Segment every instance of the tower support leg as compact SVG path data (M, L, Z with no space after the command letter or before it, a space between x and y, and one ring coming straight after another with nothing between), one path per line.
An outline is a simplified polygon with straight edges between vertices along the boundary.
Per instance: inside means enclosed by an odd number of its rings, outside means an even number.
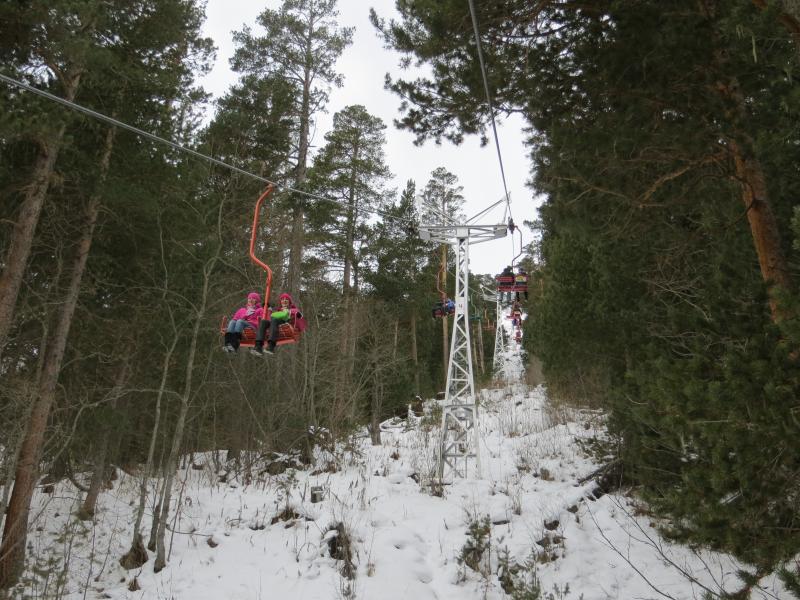
M478 440L477 413L472 362L469 322L468 291L468 259L469 237L456 237L455 247L456 261L456 271L455 310L448 367L446 395L442 418L442 428L438 462L438 475L441 483L450 483L454 478L466 478L473 464L478 478L481 473Z

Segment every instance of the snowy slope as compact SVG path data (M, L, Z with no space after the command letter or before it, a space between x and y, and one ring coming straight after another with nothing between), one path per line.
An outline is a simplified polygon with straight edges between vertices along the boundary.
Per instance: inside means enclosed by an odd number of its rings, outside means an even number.
M440 600L523 598L594 600L668 598L687 600L734 591L743 586L736 573L746 567L726 556L689 549L663 540L636 501L622 494L603 494L589 475L599 468L581 448L604 434L601 413L552 407L542 386L532 390L520 383L523 370L521 346L513 340L510 320L501 320L508 334L501 374L505 387L479 393L480 465L474 465L469 478L440 488L429 484L434 471L440 418L435 402L426 403L426 416L385 422L381 446L373 447L365 434L327 451L318 450L315 468L270 475L263 461L236 473L218 453L186 458L176 483L168 567L156 575L152 571L153 558L139 570L126 571L117 563L129 546L139 480L122 472L114 488L101 496L94 527L74 518L81 496L68 482L58 485L53 493L35 495L28 570L14 597L79 599L88 598L198 600L332 599L337 598ZM752 598L786 598L775 577L766 577L753 592Z
M18 597L93 598L196 600L294 598L470 599L507 597L498 578L498 559L504 556L519 564L535 559L516 574L517 591L536 574L543 592L556 598L619 599L671 597L677 599L700 598L703 590L738 589L737 564L726 557L665 543L627 497L608 494L594 500L595 483L576 483L597 468L576 443L602 434L602 419L596 413L549 409L544 388L514 391L496 390L484 395L481 416L481 461L483 474L445 487L443 497L432 496L417 481L433 467L438 428L419 423L409 428L387 426L382 446L372 447L367 437L356 439L350 449L339 448L335 454L320 453L318 465L327 472L290 470L275 476L254 471L248 484L243 474L222 484L212 455L194 456L195 468L180 470L175 496L181 509L174 522L170 563L159 575L152 572L152 559L139 570L126 573L117 562L128 547L137 480L122 473L114 489L102 495L94 529L73 518L80 495L68 484L59 485L53 494L37 494L34 507L35 529L29 541L35 550ZM473 569L459 562L469 523L480 523L486 515L492 524L489 548ZM330 526L341 522L351 541L353 578L341 575L345 562L331 557ZM753 598L781 598L776 581L767 577ZM325 499L312 503L311 486L322 486ZM286 521L273 519L289 507L299 516ZM129 591L134 576L140 589Z

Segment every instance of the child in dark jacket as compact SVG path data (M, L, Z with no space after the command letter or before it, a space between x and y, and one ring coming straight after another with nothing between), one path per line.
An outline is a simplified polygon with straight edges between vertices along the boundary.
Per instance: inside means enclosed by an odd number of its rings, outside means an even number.
M451 299L447 298L445 301L441 301L435 304L432 309L432 318L442 318L455 313L455 302Z
M266 352L269 354L274 354L278 338L280 325L288 323L297 329L301 331L305 328L305 321L300 311L294 304L291 296L287 293L284 293L279 296L279 309L273 311L260 322L254 347L251 349L251 353L258 355L262 355L264 342L268 327L269 331L268 345Z
M260 296L257 292L252 292L247 296L246 306L239 308L232 317L228 325L225 335L223 350L227 352L234 352L238 351L242 334L245 328L257 329L260 321L265 315L260 303Z

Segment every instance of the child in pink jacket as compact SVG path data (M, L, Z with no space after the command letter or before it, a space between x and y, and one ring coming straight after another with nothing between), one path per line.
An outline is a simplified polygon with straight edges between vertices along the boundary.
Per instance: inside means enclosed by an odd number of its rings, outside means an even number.
M229 322L225 336L223 350L227 352L234 352L238 351L242 334L245 328L258 329L259 321L264 317L264 312L260 302L260 295L255 292L250 292L247 297L246 306L239 308L235 313Z

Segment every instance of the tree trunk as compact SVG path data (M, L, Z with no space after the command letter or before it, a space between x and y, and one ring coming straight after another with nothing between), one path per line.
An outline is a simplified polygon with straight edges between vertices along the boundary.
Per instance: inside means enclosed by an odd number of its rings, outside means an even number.
M483 326L481 321L478 321L476 327L477 331L478 343L478 351L480 371L483 375L485 372L484 347L482 334Z
M201 322L201 313L196 318L186 369L186 381L181 399L181 403L170 451L164 470L164 491L160 509L160 516L157 527L156 542L156 558L154 566L154 572L158 572L166 566L166 557L164 540L171 499L172 485L177 466L179 454L182 443L191 392L192 374L196 352L197 339ZM206 280L203 293L205 302L208 286Z
M154 504L151 520L151 524L149 537L147 547L151 552L155 552L157 543L158 529L160 520L161 510L163 499L165 479L163 478L164 472L162 464L162 469L157 482ZM163 453L162 455L162 461L163 463Z
M343 306L342 317L343 325L340 343L340 357L344 362L343 367L339 369L339 383L337 393L337 402L342 403L342 408L346 407L348 395L350 395L349 384L352 380L352 376L354 368L355 343L354 328L355 298L351 284L354 268L354 253L353 248L355 235L356 215L355 173L351 168L350 183L348 193L348 202L345 226L345 240L343 262L343 279L342 286ZM358 144L354 151L354 161L358 155Z
M731 140L729 144L734 159L736 174L742 188L742 199L747 211L747 216L763 279L769 285L771 290L777 287L787 290L792 288L791 275L782 249L779 228L769 200L764 173L759 160L750 152L745 152L737 142ZM770 293L769 302L773 320L777 322L787 316L779 307L774 293Z
M421 394L420 386L419 365L418 357L417 342L416 319L416 309L413 309L411 314L410 321L411 347L411 353L414 375L414 388L416 396Z
M304 209L305 203L303 197L296 193L294 199L288 269L286 275L286 287L295 300L299 300L299 295L302 271L302 261L304 246ZM299 119L300 123L297 164L295 168L294 185L296 189L303 190L307 179L307 169L310 129L311 105L311 89L312 77L310 65L306 64L304 71L304 81ZM305 402L305 411L309 416L309 425L316 422L313 418L314 409L313 404L313 399L305 395L299 395L300 381L303 375L301 368L300 361L292 361L289 370L288 382L283 385L283 393L293 395L299 402ZM310 454L311 450L307 442L306 448ZM310 50L306 54L309 60Z
M335 376L335 393L333 401L336 405L333 410L333 414L337 416L337 420L344 411L345 399L348 393L348 382L349 380L347 375L351 361L349 355L352 310L351 305L351 298L348 290L344 292L341 315L341 322L338 357L336 358L337 366Z
M28 185L18 218L15 224L5 262L6 268L0 276L0 360L7 341L7 337L13 321L15 306L32 247L35 232L48 191L60 149L63 142L66 126L62 125L50 139L41 142L30 184ZM82 68L72 68L65 79L65 98L70 101L74 100L81 80Z
M14 474L19 454L21 448L22 438L16 431L15 449L13 454L7 451L4 455L5 477L3 484L2 500L0 498L0 526L4 525L8 503L14 480Z
M393 363L396 360L398 344L399 332L399 318L395 318L394 327L394 332L392 350L392 359Z
M741 197L745 206L755 249L758 257L762 277L769 289L769 303L773 321L778 322L788 316L783 309L779 308L775 292L778 287L789 291L793 288L790 271L782 248L780 232L770 201L764 172L755 150L755 143L744 126L748 118L748 109L737 78L723 76L716 84L716 89L728 106L725 116L733 127L734 134L725 138L724 143L734 162L736 179L741 187ZM724 74L729 68L727 55L719 50L715 57L716 67Z
M164 491L160 509L160 515L156 535L156 557L153 571L157 573L166 566L166 554L164 541L171 500L172 484L177 468L179 454L183 440L183 436L192 390L194 363L197 350L197 342L208 304L208 299L211 275L219 257L221 246L217 246L216 254L205 264L202 292L199 306L197 310L186 362L184 390L181 395L181 404L169 454L165 467Z
M107 460L110 433L107 427L102 435L102 439L97 454L88 492L81 507L78 512L78 517L82 520L89 520L94 517L97 499L104 483ZM112 127L107 130L100 162L100 175L90 202L99 211L102 188L108 173L114 142L116 129ZM121 368L114 386L111 392L111 408L116 410L118 397L126 380L130 365L125 361Z
M299 293L301 264L304 245L304 205L302 200L298 199L293 209L291 243L289 261L289 266L287 276L287 287L293 298L297 298Z
M307 166L309 142L311 109L310 105L311 84L312 78L310 66L306 64L300 114L300 127L298 143L298 156L294 179L295 189L303 190L307 176ZM293 297L297 298L300 287L302 257L304 246L304 200L296 194L296 198L293 215L287 286Z
M94 518L96 507L96 503L103 485L107 461L107 454L109 443L109 437L107 432L104 432L95 458L95 462L89 487L81 507L78 511L77 515L80 520L90 520Z
M2 525L4 521L9 498L13 483L13 478L15 462L9 460L8 469L3 484L2 497L0 500L0 525Z
M178 336L174 334L172 343L162 362L162 375L155 408L155 419L151 435L148 453L139 488L139 500L133 532L131 546L127 553L121 557L120 564L126 569L138 568L146 562L148 558L141 533L141 527L146 507L147 487L149 479L153 471L154 455L160 424L162 400L165 392L170 363L178 341Z
M28 185L18 218L14 226L5 262L6 267L0 276L0 360L4 350L14 316L14 310L32 246L35 232L47 193L65 130L63 125L50 142L41 144L32 176L32 182Z
M78 518L82 520L90 520L95 516L97 500L106 478L106 467L108 463L108 451L110 444L110 427L106 426L102 434L102 438L95 459L95 463L89 487L81 507L78 512ZM109 395L112 410L116 411L119 396L125 384L129 370L129 362L123 362L114 385Z
M382 379L376 364L373 368L374 375L373 378L373 390L371 406L371 412L370 433L372 445L376 446L381 445L380 417L382 410L382 400L383 394L382 383Z
M72 275L56 326L43 354L43 368L37 389L29 422L22 444L16 470L14 487L9 504L0 552L0 589L6 589L15 583L23 569L26 543L28 518L30 503L37 478L40 456L51 407L55 399L57 382L88 256L99 209L99 200L94 196L87 206L86 222L83 235L78 244Z
M441 319L443 326L442 330L443 356L443 368L444 378L443 389L446 389L449 363L449 329L448 316L446 315ZM441 251L441 268L442 276L440 285L442 290L447 291L447 246L443 244Z
M479 334L476 333L476 329L480 331L480 322L473 322L471 340L472 346L473 360L475 364L475 370L483 374L483 363L481 359L481 354L477 347Z

